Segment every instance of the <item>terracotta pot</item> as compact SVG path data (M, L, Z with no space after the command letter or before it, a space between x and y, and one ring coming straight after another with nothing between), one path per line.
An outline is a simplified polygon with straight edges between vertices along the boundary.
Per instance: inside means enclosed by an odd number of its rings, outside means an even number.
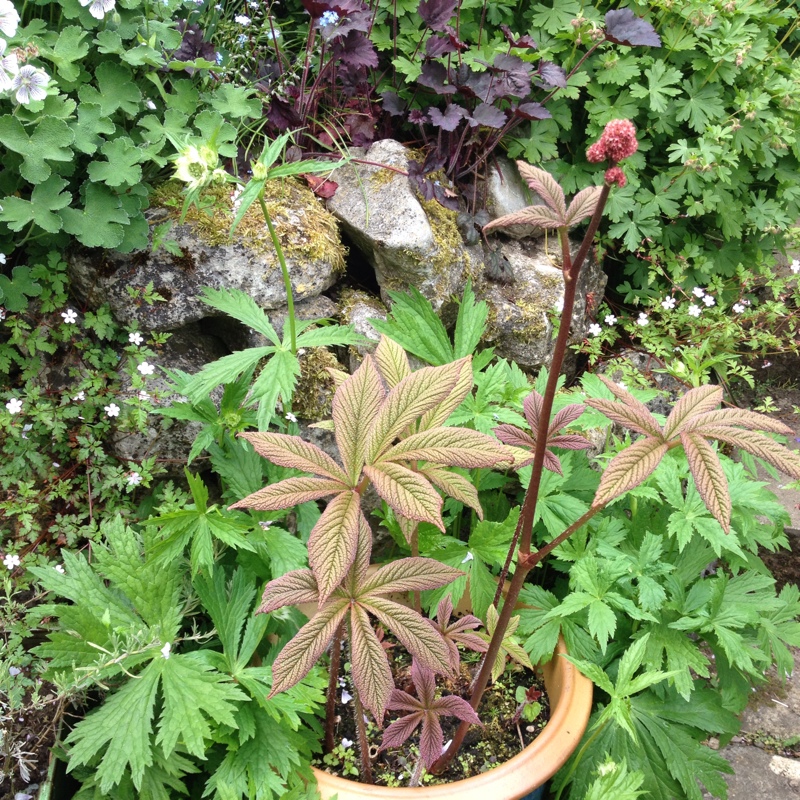
M567 653L564 641L560 638L553 659L541 667L547 695L550 701L551 713L550 719L542 733L522 751L508 761L480 775L448 784L410 788L395 788L370 785L344 779L314 768L322 800L330 800L336 795L339 800L355 800L359 798L383 798L387 800L400 800L404 798L450 800L517 800L524 797L542 785L560 769L578 745L588 722L592 703L593 684L562 656ZM462 600L457 609L463 612L468 610Z

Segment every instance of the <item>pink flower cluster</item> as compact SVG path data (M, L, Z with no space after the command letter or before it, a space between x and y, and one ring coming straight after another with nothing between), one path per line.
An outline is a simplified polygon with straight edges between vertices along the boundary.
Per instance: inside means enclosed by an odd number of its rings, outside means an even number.
M611 186L615 184L621 188L625 186L627 182L627 179L621 167L615 166L607 169L604 178L606 185Z
M589 162L596 163L607 160L614 164L634 154L638 148L638 142L636 138L636 130L633 124L628 120L612 120L606 126L599 140L587 149L587 158Z

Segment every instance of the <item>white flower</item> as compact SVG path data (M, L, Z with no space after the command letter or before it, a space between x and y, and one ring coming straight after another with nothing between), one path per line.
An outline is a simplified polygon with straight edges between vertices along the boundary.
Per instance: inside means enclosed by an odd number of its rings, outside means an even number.
M272 524L272 521L266 520L264 521L260 521L259 523L260 527L264 530L268 530Z
M138 332L130 332L128 338L130 343L138 346L142 344L143 340L142 335Z
M20 19L20 16L15 7L14 3L9 0L0 0L0 31L8 37L15 37Z
M353 743L353 741L345 737L343 737L341 741L342 746L346 749L352 747Z
M740 303L737 303L732 306L734 312L738 314L742 313L745 309L744 305Z
M146 401L150 399L150 395L144 390L140 390L137 395L138 400L142 401Z
M636 322L639 325L643 327L647 326L649 324L649 320L648 315L644 312L640 312Z
M187 183L190 191L200 188L211 180L218 165L218 153L208 146L203 145L198 148L193 145L188 145L175 160L175 177Z
M338 13L332 10L324 11L319 20L319 26L325 26L335 25L338 23L340 18Z
M661 302L661 306L666 310L670 310L675 308L676 302L674 297L667 297Z
M92 16L97 19L103 19L107 13L115 8L115 0L78 0L83 7L89 6L89 11Z
M704 303L707 307L711 307L715 305L715 301L713 297L710 295L706 295L702 298Z
M6 317L6 312L4 308L0 307L0 322L4 321Z
M160 650L162 656L165 660L169 659L171 652L171 643L167 642Z
M587 332L593 336L599 336L602 332L602 327L598 324L595 323L590 325Z
M139 485L142 481L142 476L138 472L134 471L130 471L127 475L127 484L130 486L135 486Z
M137 366L137 370L144 376L148 376L153 374L155 370L154 364L149 364L146 360Z
M14 554L8 554L3 558L3 563L7 570L11 571L20 566L20 559L18 555Z
M5 404L8 411L12 415L19 413L22 409L22 402L17 398L10 398L12 399Z
M63 565L59 564L53 567L55 571L56 571L60 574L65 574L65 569Z
M765 368L772 366L772 362L769 361L765 359L762 365L762 369Z
M295 423L297 422L297 418L293 413L289 412L285 415L286 419L291 422Z
M791 271L796 274L800 274L800 260L796 259L793 259L789 266Z
M16 55L12 53L7 56L4 55L7 44L4 39L0 39L0 91L5 91L11 88L11 75L16 74L19 68ZM5 255L0 252L0 264L5 264Z
M60 313L66 325L67 324L75 324L77 320L78 316L76 312L71 309L67 309L67 311Z
M25 424L22 429L22 433L21 435L23 439L28 439L27 433L31 430L32 430L33 426L32 424Z
M610 314L605 316L604 321L606 325L611 326L615 325L618 321L616 315Z
M699 306L695 304L691 304L688 309L687 312L689 315L696 318L700 316L702 310Z
M248 16L244 15L238 15L234 17L234 21L239 24L245 26L250 26L251 20Z
M104 407L105 411L109 417L115 417L119 416L120 412L120 407L115 404L116 403L112 403Z
M271 41L280 38L281 32L278 28L273 30L269 30L264 33L266 39Z
M693 295L698 298L702 298L705 294L705 290L700 287L696 287L691 291L693 291Z
M7 261L6 256L4 253L0 253L0 265L5 265ZM4 44L5 43L1 40L0 39L0 44ZM1 48L0 51L1 53Z
M26 64L20 68L18 72L11 81L11 91L16 93L17 102L24 105L31 102L45 99L47 95L46 88L49 82L49 77L44 70Z
M156 110L156 105L152 100L148 99L145 103L146 107L150 110Z
M470 552L468 551L464 558L463 558L461 564L466 563L471 561L474 559L474 555Z
M344 706L352 700L352 695L345 689L343 689L341 695L341 702Z
M85 399L85 393L82 389L82 391L80 391L73 397L73 401L84 401Z

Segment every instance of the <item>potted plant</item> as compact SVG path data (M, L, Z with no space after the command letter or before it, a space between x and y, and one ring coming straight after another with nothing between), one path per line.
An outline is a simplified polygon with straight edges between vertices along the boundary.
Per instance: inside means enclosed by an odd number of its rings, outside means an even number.
M293 571L266 584L260 611L267 613L288 606L311 604L311 618L274 660L271 697L296 685L327 650L331 651L325 745L332 750L335 700L344 646L352 668L353 708L363 784L344 791L345 782L321 777L324 796L374 797L382 793L372 783L365 711L381 724L387 707L410 712L386 729L384 745L405 741L420 721L424 723L419 758L410 783L417 784L422 767L440 774L458 751L470 726L480 722L480 703L498 661L510 647L517 602L526 577L543 558L617 498L646 480L669 450L683 447L696 488L709 511L728 532L732 508L726 478L710 440L740 447L800 479L800 458L758 431L788 433L785 425L740 409L719 409L723 390L713 385L689 390L661 426L646 407L622 387L603 379L616 400L592 399L586 403L640 437L607 464L590 508L538 551L532 547L533 522L544 468L559 470L558 458L551 448L584 448L586 441L561 430L579 418L585 407L573 404L552 415L560 368L564 359L580 270L591 246L612 185L624 186L627 178L619 164L639 147L632 123L614 119L587 152L588 161L608 164L602 185L581 190L568 206L560 185L546 172L519 162L521 174L545 203L493 221L483 231L524 222L558 231L565 287L558 335L545 393L530 392L523 405L530 431L506 423L495 429L496 437L444 424L470 391L473 382L470 358L412 371L403 349L385 336L352 376L338 374L331 421L341 462L299 437L267 432L242 434L267 460L311 474L282 480L239 501L232 508L283 509L308 500L329 499L308 540L309 569ZM452 675L458 659L457 641L442 605L435 623L421 616L420 592L449 584L462 573L433 559L419 557L418 525L425 521L443 530L441 491L482 515L477 491L469 480L448 468L488 468L531 464L531 475L516 529L489 613L484 654L466 698L449 695L436 699L435 675ZM372 533L361 509L362 495L370 483L393 511L412 551L410 556L370 570ZM458 786L389 790L400 794L479 797L489 784L500 797L519 798L544 781L559 765L549 763L526 784L519 782L525 753L507 762L508 788L497 772L467 780ZM392 633L410 655L416 697L396 688L386 655L370 617ZM558 701L561 687L582 680L560 671L566 659L559 658L549 677L549 692ZM443 753L438 716L447 711L462 720ZM590 697L583 691L584 706L566 737L575 747L585 725ZM568 229L588 218L588 227L576 254L571 253ZM557 737L557 725L545 728L544 741ZM532 744L533 761L549 760ZM406 604L396 601L398 592L412 597ZM505 596L501 590L515 561ZM561 716L560 703L555 702L554 722Z

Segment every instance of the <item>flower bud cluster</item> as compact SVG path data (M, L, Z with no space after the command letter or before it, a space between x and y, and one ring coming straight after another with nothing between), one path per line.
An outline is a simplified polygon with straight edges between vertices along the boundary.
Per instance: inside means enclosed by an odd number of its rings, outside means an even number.
M587 158L590 162L595 163L607 160L614 164L634 154L638 148L638 142L636 138L636 130L633 124L628 120L612 120L606 126L599 140L587 149Z

